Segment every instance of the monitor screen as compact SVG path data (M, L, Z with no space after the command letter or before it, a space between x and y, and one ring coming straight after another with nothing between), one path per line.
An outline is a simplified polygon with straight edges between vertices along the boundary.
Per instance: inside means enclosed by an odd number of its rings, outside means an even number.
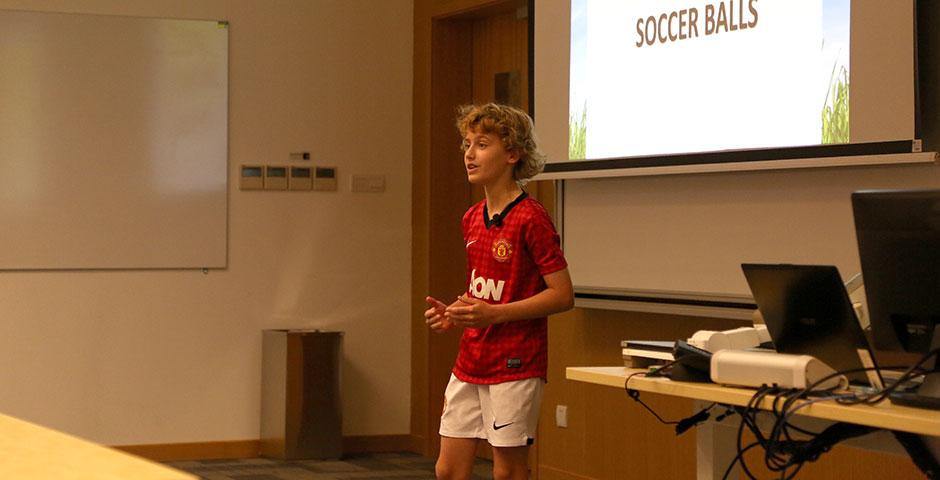
M940 320L940 190L875 190L854 192L852 198L856 233L874 343L877 348L885 350L901 350L911 352L926 352L931 349L935 328Z

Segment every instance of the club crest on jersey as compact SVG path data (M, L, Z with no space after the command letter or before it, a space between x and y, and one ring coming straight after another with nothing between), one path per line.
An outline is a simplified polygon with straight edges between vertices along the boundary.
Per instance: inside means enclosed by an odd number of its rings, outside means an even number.
M492 252L494 259L500 262L508 262L510 259L513 251L511 243L507 240L503 238L495 240L492 246Z

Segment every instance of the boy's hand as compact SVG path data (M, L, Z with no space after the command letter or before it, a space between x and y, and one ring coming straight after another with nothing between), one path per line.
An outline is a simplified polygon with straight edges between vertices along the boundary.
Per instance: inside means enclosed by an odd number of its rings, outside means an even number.
M430 296L426 297L426 301L430 307L425 313L426 323L433 332L441 333L453 327L453 323L447 319L445 313L447 306L442 302Z
M482 328L497 322L496 313L494 306L488 303L465 294L457 297L457 302L446 308L446 315L455 325L470 328Z

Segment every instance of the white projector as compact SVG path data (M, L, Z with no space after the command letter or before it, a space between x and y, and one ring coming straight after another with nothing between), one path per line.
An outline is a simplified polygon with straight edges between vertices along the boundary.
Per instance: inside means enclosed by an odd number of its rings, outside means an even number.
M739 350L756 347L762 343L771 341L766 325L756 325L753 327L742 327L730 330L720 331L700 330L687 340L688 344L713 353L725 349L734 349Z
M805 388L813 385L818 381L836 372L832 368L812 356L738 350L721 350L711 355L710 376L713 382L721 384L754 387L765 385L783 388ZM847 387L848 381L843 375L833 377L814 387L816 389L829 389L837 387Z

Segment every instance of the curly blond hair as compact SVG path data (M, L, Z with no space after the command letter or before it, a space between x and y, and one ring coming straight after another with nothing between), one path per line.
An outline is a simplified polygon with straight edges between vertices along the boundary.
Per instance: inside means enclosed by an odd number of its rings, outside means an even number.
M491 103L481 105L466 105L459 107L456 124L461 136L465 137L469 131L488 134L494 134L498 136L507 150L511 151L516 150L519 154L519 160L514 167L513 174L516 183L521 186L543 170L545 162L545 155L538 147L532 119L527 113L518 108L506 105Z

